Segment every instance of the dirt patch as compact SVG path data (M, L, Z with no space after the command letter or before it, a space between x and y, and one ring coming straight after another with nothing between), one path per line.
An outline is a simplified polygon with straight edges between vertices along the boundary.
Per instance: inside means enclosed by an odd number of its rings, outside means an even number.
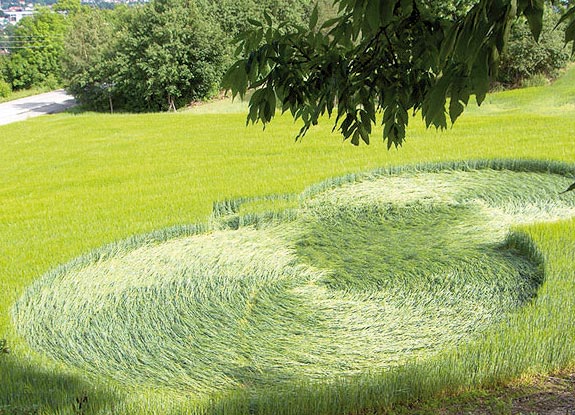
M512 402L512 414L535 414L558 415L575 415L575 373L561 376L549 376L541 379L535 384L520 389Z
M575 415L575 371L547 376L532 377L514 382L510 384L492 389L477 389L454 396L439 397L428 402L394 409L390 414L430 415L434 414L447 415Z

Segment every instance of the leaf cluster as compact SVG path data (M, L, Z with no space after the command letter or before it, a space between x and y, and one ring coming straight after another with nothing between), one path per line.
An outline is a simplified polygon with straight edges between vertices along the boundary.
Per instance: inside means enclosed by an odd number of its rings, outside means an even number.
M13 89L24 89L38 86L57 87L61 81L61 67L60 62L64 47L64 39L69 27L66 17L47 8L39 8L37 12L32 16L24 18L20 21L11 34L7 42L10 53L6 66L6 76Z
M92 109L103 110L107 108L132 111L152 111L175 109L193 100L202 99L215 91L226 64L227 48L224 35L216 23L201 15L193 3L177 0L155 0L141 7L116 9L112 12L90 9L84 10L74 16L73 27L67 39L64 63L67 82L70 90L80 102Z
M66 42L66 52L64 57L65 79L76 99L91 109L100 110L112 109L138 112L143 111L173 110L190 102L207 98L218 91L222 75L230 63L232 48L231 35L246 27L247 20L257 21L264 12L283 22L287 20L297 22L303 21L309 0L264 1L261 11L255 0L230 1L226 0L154 0L144 6L129 8L117 8L112 12L90 9L84 9L73 16L72 28Z
M505 86L515 87L522 84L539 75L543 76L543 79L550 79L555 77L560 69L566 67L570 57L569 50L565 47L564 36L565 24L557 25L561 16L554 8L546 7L543 22L543 30L538 42L535 41L525 18L519 18L513 23L506 49L502 55L497 82Z
M283 24L304 24L312 9L312 1L308 0L195 0L195 3L202 14L216 22L231 40L236 36L250 28L249 20L256 21L263 21L265 13L273 17L279 22ZM320 0L322 4L331 0Z
M564 41L567 43L572 42L572 54L575 54L575 6L572 6L561 18L558 24L566 24Z
M459 117L472 96L481 104L497 71L513 21L523 15L534 38L538 39L542 31L544 0L487 0L463 2L467 13L452 13L433 2L418 0L335 0L339 15L321 25L317 24L317 10L313 12L309 25L286 28L268 19L264 22L253 22L253 28L238 38L238 59L226 74L223 85L235 95L243 96L249 88L257 90L251 97L248 121L268 123L274 117L276 106L304 122L298 137L303 135L325 115L335 116L334 128L354 144L369 143L372 129L378 123L382 124L383 139L389 147L402 145L411 113L420 112L428 127L445 128ZM575 36L568 31L567 41Z
M72 17L71 29L65 41L65 48L62 61L63 75L68 91L74 95L78 101L85 103L89 102L91 108L104 110L109 108L109 94L108 88L111 84L112 68L111 60L112 51L121 34L119 19L111 11L103 11L86 7Z

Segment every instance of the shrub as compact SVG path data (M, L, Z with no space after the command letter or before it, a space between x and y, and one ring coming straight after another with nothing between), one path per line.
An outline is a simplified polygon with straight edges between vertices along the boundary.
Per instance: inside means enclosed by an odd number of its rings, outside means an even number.
M102 110L110 108L138 112L148 111L173 110L195 100L206 98L217 91L226 63L228 48L227 40L218 25L201 14L198 9L179 0L155 0L142 7L126 11L122 15L108 16L94 12L79 13L73 22L73 28L67 40L64 58L65 73L68 83L68 89L82 103L91 109ZM89 44L84 53L78 53L79 45ZM90 42L78 42L78 39L86 39Z
M529 87L535 87L544 86L548 84L549 84L549 80L547 76L546 75L542 73L538 73L528 78L522 80L520 85L522 88Z
M34 87L57 87L61 82L61 55L63 48L63 37L67 30L67 21L65 17L47 8L39 8L33 17L27 17L18 22L14 30L15 41L18 46L12 49L7 63L6 72L13 89L26 89Z
M112 109L137 112L175 109L216 94L219 89L222 75L229 63L233 36L249 25L248 18L263 19L263 12L267 11L280 25L302 24L310 12L310 0L287 0L277 1L265 0L261 5L254 0L243 0L235 2L198 0L190 4L182 0L153 0L141 7L129 8L118 8L109 13L92 9L82 9L71 18L71 29L66 38L63 59L63 72L68 91L84 106L93 110L106 111Z
M71 29L66 38L62 62L64 80L67 85L68 92L75 96L76 100L92 110L105 111L110 109L110 101L112 90L111 76L114 72L110 59L112 49L116 47L116 38L117 24L120 19L113 19L112 12L89 8L84 8L71 18ZM130 14L129 10L121 11Z
M0 79L0 98L4 98L10 95L12 91L10 84L8 83L2 79Z
M555 28L560 15L546 7L543 30L538 43L533 39L529 26L525 18L520 18L512 27L508 48L501 58L501 63L498 77L498 81L507 87L514 87L521 86L524 81L540 74L547 78L554 78L560 69L564 68L569 61L569 51L565 48L563 35L564 31Z
M202 99L217 91L221 76L225 68L226 44L224 36L218 26L200 14L196 8L187 6L179 0L154 0L133 15L127 25L127 30L119 42L112 61L115 69L112 78L114 93L120 101L125 101L125 109L132 111L148 111L173 110L194 100Z

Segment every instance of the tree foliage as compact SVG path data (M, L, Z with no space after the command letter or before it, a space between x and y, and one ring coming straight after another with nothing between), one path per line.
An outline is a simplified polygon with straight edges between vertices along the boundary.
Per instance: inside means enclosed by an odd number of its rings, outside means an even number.
M520 85L525 81L537 75L541 75L548 79L553 78L557 75L558 71L566 66L570 57L569 52L564 43L564 28L562 24L556 29L561 14L551 7L547 7L544 14L542 35L537 43L532 35L528 23L524 17L518 18L512 25L507 47L502 56L497 81L504 85L514 87Z
M422 2L432 15L437 16L442 18L455 19L464 17L479 0L446 0L442 1L432 0L422 0Z
M23 89L35 86L43 86L56 87L61 81L61 68L60 61L64 46L64 37L67 31L67 25L66 18L62 15L54 12L47 8L40 8L33 16L25 17L19 22L10 38L9 49L11 55L6 68L8 80L14 89Z
M279 23L289 22L301 24L309 10L309 0L290 0L257 2L253 0L230 1L226 0L153 0L144 6L132 8L119 8L110 13L97 10L86 10L76 13L72 19L72 28L66 42L66 51L64 57L65 77L71 91L79 101L91 109L102 110L110 108L132 111L144 111L173 110L194 100L201 100L217 92L224 72L231 60L232 36L245 27L250 16L259 16L267 9Z
M104 110L110 108L110 102L111 94L110 87L112 83L113 67L111 63L111 53L118 38L118 28L112 12L98 10L93 8L85 7L78 11L71 19L71 29L65 41L65 46L62 60L63 76L69 92L74 95L80 103L90 103L91 109Z
M191 3L179 0L155 0L137 11L129 21L123 36L118 42L113 60L115 72L112 78L114 85L115 93L125 99L127 109L139 111L174 109L193 100L201 99L216 92L226 63L226 43L223 34L216 24L200 15L196 7Z
M202 13L208 16L218 23L222 29L231 39L250 27L249 21L260 21L264 19L264 13L274 17L279 24L303 24L307 19L312 9L311 0L197 0L197 4Z
M174 109L196 99L202 99L215 91L225 68L228 44L217 24L201 15L193 3L181 0L155 0L141 7L117 9L113 11L84 10L74 17L70 34L66 42L66 50L64 62L66 78L70 90L79 101L91 109L102 110L109 108L132 111L153 111Z
M249 122L270 122L277 106L303 121L300 137L325 114L335 117L335 127L354 144L369 143L373 126L380 122L388 147L402 145L411 112L420 112L427 126L444 128L459 117L473 94L478 104L482 102L497 71L513 22L518 15L524 17L534 38L539 39L543 26L544 0L486 0L463 2L466 13L461 15L430 0L335 0L339 13L338 17L318 26L318 11L312 14L309 27L297 26L288 32L268 18L265 22L255 22L254 28L244 34L239 41L240 58L232 66L226 75L224 84L235 95L243 96L248 89L256 89L250 100ZM568 24L565 41L575 39L575 22L568 20L575 16L574 8L562 18Z
M11 88L10 84L7 82L0 76L0 98L8 97L12 91Z
M75 14L81 10L81 0L58 0L51 9L58 12L62 12L66 14Z

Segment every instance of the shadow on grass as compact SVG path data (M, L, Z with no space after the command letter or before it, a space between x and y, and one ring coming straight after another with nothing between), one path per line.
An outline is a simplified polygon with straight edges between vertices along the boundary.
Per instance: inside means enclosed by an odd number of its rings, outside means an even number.
M77 375L65 373L58 367L35 367L32 363L22 361L9 354L2 354L0 358L0 415L22 415L50 413L82 415L102 412L115 413L114 408L121 401L121 397L109 387L105 391L101 386L93 384Z

